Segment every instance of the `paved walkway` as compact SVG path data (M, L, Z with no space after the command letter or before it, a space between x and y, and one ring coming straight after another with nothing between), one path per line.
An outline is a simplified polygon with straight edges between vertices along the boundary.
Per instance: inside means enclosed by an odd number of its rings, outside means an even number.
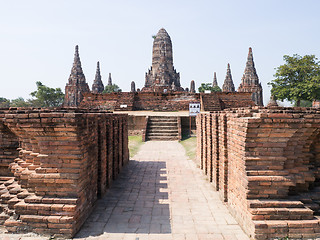
M249 239L229 213L226 207L212 187L192 161L187 159L184 148L177 142L158 142L154 141L145 143L138 153L120 175L106 195L98 201L95 209L75 238L79 239L144 240L178 240L182 239L187 240L208 239L212 240L225 239L239 240Z

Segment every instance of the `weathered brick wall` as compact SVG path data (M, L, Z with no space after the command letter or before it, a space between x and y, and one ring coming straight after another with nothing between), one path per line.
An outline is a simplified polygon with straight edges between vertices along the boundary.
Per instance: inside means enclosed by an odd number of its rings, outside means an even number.
M129 159L127 133L127 115L77 109L46 110L42 109L13 109L0 111L0 123L2 127L0 131L1 140L10 135L15 143L17 141L21 144L16 152L20 155L10 162L9 167L15 178L0 177L1 189L1 207L6 217L4 224L9 231L32 231L40 233L55 234L71 237L77 232L91 211L97 198L105 193L107 189ZM9 147L0 141L1 147ZM1 161L9 163L7 158Z
M189 102L201 102L202 106L202 110L207 111L221 110L227 108L231 108L251 106L255 106L255 104L251 98L251 93L236 92L230 93L221 92L217 93L205 94L181 92L170 92L166 93L158 92L122 92L118 93L100 94L88 93L84 93L84 98L81 103L81 107L90 108L95 108L111 110L147 110L170 111L174 111L189 110ZM121 107L121 105L126 106L128 107Z
M14 159L18 157L18 153L16 149L18 148L19 144L18 138L9 130L7 126L0 122L0 132L3 134L0 134L0 176L7 175L11 175L8 167L10 163L12 163Z
M226 201L232 213L248 234L257 239L270 239L287 237L301 239L320 237L319 213L320 177L320 110L314 109L292 108L275 108L271 109L255 107L251 108L233 109L207 114L200 114L197 118L197 128L198 144L197 158L205 173L218 191L222 199Z

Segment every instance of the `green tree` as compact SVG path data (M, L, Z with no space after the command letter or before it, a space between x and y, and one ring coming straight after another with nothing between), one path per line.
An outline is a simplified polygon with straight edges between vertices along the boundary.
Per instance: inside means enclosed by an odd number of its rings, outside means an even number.
M271 93L274 96L279 100L287 100L293 102L295 102L296 106L300 106L301 100L312 101L316 99L320 99L320 66L319 62L315 55L308 55L302 56L295 54L292 57L287 55L283 57L286 64L280 65L277 69L276 67L275 79L268 83L268 84L272 86Z
M114 84L110 85L105 86L105 88L103 92L104 93L120 92L122 92L122 91L119 87L118 85Z
M11 100L10 105L12 107L30 107L31 105L31 103L27 101L23 100L25 99L21 97L19 97L16 99Z
M2 97L0 97L0 108L8 108L10 105L10 100Z
M61 106L64 100L64 95L60 88L51 88L44 85L39 81L36 82L37 88L38 89L30 94L30 95L35 98L30 100L33 106L42 107L56 107Z
M200 87L198 89L199 92L202 93L206 91L204 90L210 90L212 92L221 92L221 88L218 86L216 86L212 87L212 83L201 83Z

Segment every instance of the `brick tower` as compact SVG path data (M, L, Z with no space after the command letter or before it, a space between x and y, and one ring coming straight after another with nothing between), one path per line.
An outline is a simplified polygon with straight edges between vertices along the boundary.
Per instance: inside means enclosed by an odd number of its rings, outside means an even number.
M102 93L104 89L104 87L103 83L101 79L100 69L99 62L97 62L97 68L95 77L92 87L92 93Z
M142 91L163 91L164 89L171 90L180 91L184 91L180 84L180 74L176 72L176 71L173 65L173 55L171 38L170 37L164 28L161 28L157 34L154 38L153 46L152 65L151 69L149 69L145 76L145 85Z
M259 106L263 106L263 100L262 87L260 82L259 84L259 79L255 68L253 58L252 49L250 46L248 56L244 73L242 79L241 83L238 89L238 92L252 92L252 100Z
M227 71L226 77L224 83L222 87L222 91L225 92L235 92L235 89L234 84L232 78L230 66L230 65L228 62Z
M108 86L111 86L112 84L111 72L110 74L109 72L108 82Z
M90 90L85 78L81 65L78 48L76 45L75 50L74 61L69 78L68 82L66 85L65 89L65 93L64 106L67 107L75 107L79 106L83 98L83 93L88 92L90 92Z
M216 72L214 72L214 76L213 80L212 87L214 87L218 86L217 77L216 76Z

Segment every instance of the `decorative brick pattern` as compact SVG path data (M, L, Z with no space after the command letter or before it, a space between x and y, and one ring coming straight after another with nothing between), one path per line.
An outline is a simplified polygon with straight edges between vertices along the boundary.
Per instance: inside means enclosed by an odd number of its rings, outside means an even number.
M270 239L286 237L293 238L320 238L319 214L320 173L320 111L315 109L291 108L272 108L252 107L248 108L231 109L207 114L201 114L197 116L197 128L198 146L197 157L199 164L220 194L221 198L226 201L231 212L249 235L257 239Z
M116 114L100 111L91 111L79 109L70 110L66 109L55 110L35 109L0 110L0 147L7 157L1 157L2 165L6 164L15 177L0 177L0 189L1 207L3 211L1 220L9 232L30 231L41 233L62 235L66 237L72 237L79 229L91 211L98 197L104 194L121 169L129 161L127 133L127 114Z

